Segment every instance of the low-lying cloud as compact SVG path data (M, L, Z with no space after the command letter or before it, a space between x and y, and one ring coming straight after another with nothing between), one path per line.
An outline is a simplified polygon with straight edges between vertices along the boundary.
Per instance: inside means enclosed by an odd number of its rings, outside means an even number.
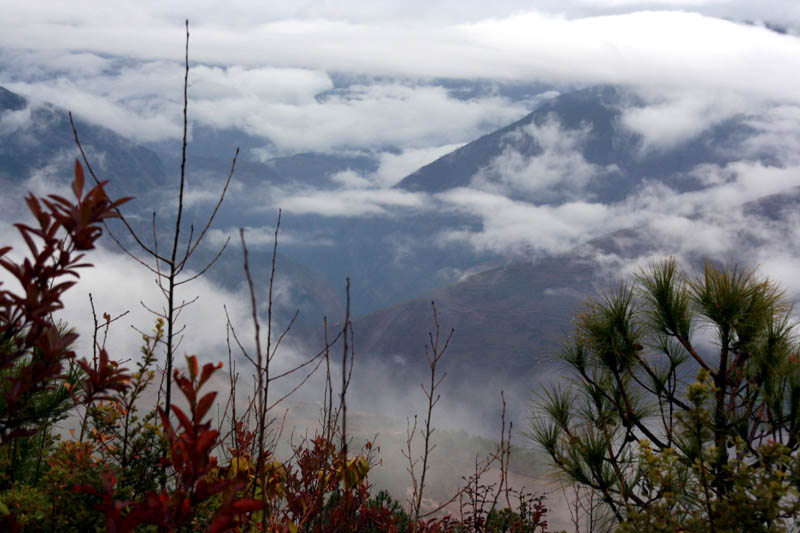
M311 232L303 232L284 229L280 231L279 241L281 246L334 246L335 242L329 237L320 237ZM246 243L249 249L272 249L275 241L275 226L262 226L256 227L244 226ZM231 242L239 243L239 228L230 228L228 229L212 229L208 231L205 242L208 246L217 249L223 245L230 239Z
M675 253L706 253L711 255L733 253L743 236L770 230L756 215L745 216L742 211L744 204L769 196L791 192L800 185L800 166L773 167L751 162L736 162L721 168L703 168L703 172L716 174L719 181L702 190L680 193L660 183L649 183L623 201L613 204L590 202L568 202L557 205L541 205L511 200L503 196L474 189L462 188L438 194L438 199L460 212L476 216L483 222L480 231L458 230L441 232L442 241L466 243L480 250L487 250L502 254L510 252L561 253L589 240L629 228L646 230L652 241ZM778 233L772 238L782 238Z
M442 86L424 82L381 80L336 87L329 73L319 69L263 66L212 66L200 64L191 67L189 92L191 124L217 130L236 129L264 142L261 158L304 152L328 152L351 149L379 151L391 146L406 157L393 161L387 156L385 164L402 163L436 148L465 142L480 134L521 117L527 110L526 104L490 93L465 100ZM0 62L0 84L37 102L50 102L72 111L84 120L101 125L139 142L155 142L181 138L182 68L178 62L155 60L143 62L111 62L108 68L98 72L78 70L67 75L46 61L32 74L23 61ZM38 52L6 50L2 56L35 60L44 54Z
M582 149L591 129L588 124L573 130L563 128L556 117L551 116L542 124L531 123L506 134L502 141L504 148L500 155L494 158L472 178L472 186L477 189L503 193L510 196L523 195L528 198L534 198L541 203L558 198L576 199L583 196L584 188L592 179L614 170L614 167L604 168L585 160ZM533 143L539 151L533 155L523 148Z
M693 142L710 128L736 116L752 113L761 109L753 110L741 96L721 91L683 91L671 94L656 90L640 93L648 100L644 106L629 107L623 114L621 121L623 125L643 138L642 150L668 151L680 145Z
M311 215L346 217L377 216L387 216L397 209L421 209L427 206L427 198L425 194L413 193L396 189L345 189L325 191L313 190L307 192L299 191L293 191L278 197L273 201L287 212L299 215Z

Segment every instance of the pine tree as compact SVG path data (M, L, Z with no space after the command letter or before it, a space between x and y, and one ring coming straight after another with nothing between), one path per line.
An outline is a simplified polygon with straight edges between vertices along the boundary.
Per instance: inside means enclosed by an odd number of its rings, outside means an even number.
M630 530L779 531L791 524L798 511L797 488L800 470L797 457L800 431L800 372L791 306L781 289L773 282L738 266L720 267L707 263L702 273L691 277L672 259L653 264L628 283L589 303L576 319L576 331L560 355L575 378L569 386L553 386L542 395L531 418L531 437L549 454L555 468L568 483L591 489L609 520L607 526Z

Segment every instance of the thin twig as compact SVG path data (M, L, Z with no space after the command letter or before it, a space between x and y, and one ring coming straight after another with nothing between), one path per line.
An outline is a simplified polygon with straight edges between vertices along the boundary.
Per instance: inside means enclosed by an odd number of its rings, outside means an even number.
M94 171L80 141L77 130L70 110L68 114L73 133L74 139L89 173L97 185L101 183ZM167 261L166 259L160 256L143 243L130 225L117 206L113 209L135 240L138 245L145 251L151 255L157 260ZM107 231L112 237L119 244L118 240L113 234L104 220L104 225ZM133 257L145 265L149 267L148 265L129 253Z
M230 183L233 177L240 150L238 146L235 151L231 166L229 173L218 200L211 214L207 220L206 224L194 242L184 255L184 257L178 266L178 270L181 271L184 265L194 252L199 244L205 236L218 212L220 207L222 204ZM190 238L186 243L191 243L191 235Z

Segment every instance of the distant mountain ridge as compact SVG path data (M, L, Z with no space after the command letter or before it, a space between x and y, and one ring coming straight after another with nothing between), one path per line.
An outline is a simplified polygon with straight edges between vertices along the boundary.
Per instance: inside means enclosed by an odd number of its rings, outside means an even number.
M487 191L536 206L564 203L574 198L610 205L629 199L648 182L662 182L676 192L699 191L709 185L692 178L692 168L705 164L724 166L742 156L734 149L754 131L742 114L716 123L694 138L663 149L647 150L645 138L625 125L625 112L646 104L624 88L604 86L562 94L546 102L521 119L477 139L411 173L395 186L395 190L423 193L424 206L390 209L381 216L327 216L316 213L284 213L278 260L278 281L286 290L288 305L301 307L301 321L294 330L314 354L322 345L320 322L325 314L331 325L342 317L344 279L351 277L357 351L365 364L377 364L399 382L418 383L418 371L425 368L424 345L432 325L430 302L435 299L443 331L457 329L446 366L452 382L464 387L465 399L477 373L499 383L525 384L555 373L554 354L571 328L571 318L583 301L609 282L607 267L594 262L594 254L630 258L657 252L643 228L629 227L579 242L578 246L560 255L513 253L472 248L468 242L442 244L438 237L446 231L480 232L484 221L479 213L449 207L442 193L464 187ZM65 160L76 155L65 111L46 104L31 105L20 96L0 88L0 179L20 181L58 156ZM173 142L145 148L97 126L79 122L79 131L91 159L96 160L102 177L122 185L121 194L146 195L151 190L160 195L145 208L162 207L158 217L169 216L162 191L174 191L176 176L166 177L164 166L177 170L178 156ZM352 154L293 154L264 163L242 156L235 177L242 198L251 192L348 192L330 181L331 174L346 169L366 173L375 171L375 160ZM234 146L221 146L212 153L209 147L226 139L225 132L196 130L201 145L189 151L189 177L206 192L217 189L229 169ZM250 227L261 232L262 247L251 249L251 266L262 274L269 264L271 247L263 247L264 230L275 222L272 203L265 208L245 203L223 204L215 227ZM542 178L523 166L519 182L509 182L500 161L535 161L546 156L573 161L588 174L582 182L570 175L555 176L546 195L523 180ZM794 207L800 195L796 189L743 206L741 210L777 220ZM211 279L235 291L242 281L241 252L232 248L211 271ZM197 220L210 206L207 200L187 209L186 221ZM265 294L265 276L256 274L259 294ZM299 242L311 235L319 244Z
M535 158L543 153L542 145L529 135L518 135L527 128L545 125L548 121L555 120L565 133L587 130L584 139L577 147L588 164L595 165L600 175L586 183L586 192L598 201L606 203L620 201L646 178L666 180L685 173L702 163L723 164L731 159L725 148L734 146L754 130L738 117L713 126L698 140L679 144L671 150L643 150L644 137L625 127L622 120L623 108L644 107L644 102L630 91L612 86L600 86L563 94L546 102L518 121L469 143L410 174L398 183L395 187L411 191L437 193L458 187L468 187L474 178L505 152L511 150L523 158ZM690 189L698 186L687 180L670 183L680 190ZM546 204L552 200L534 197L524 199ZM488 179L497 181L498 177L490 175Z
M32 173L55 163L61 168L64 160L70 160L79 156L71 128L67 111L48 103L35 103L0 86L0 166L0 179L12 183L18 183L30 177ZM166 176L162 162L154 152L108 129L94 125L75 117L76 126L83 146L100 179L112 179L108 189L113 195L142 197L166 185Z
M17 111L25 108L27 104L27 100L23 97L12 92L1 86L0 87L0 112L5 111Z

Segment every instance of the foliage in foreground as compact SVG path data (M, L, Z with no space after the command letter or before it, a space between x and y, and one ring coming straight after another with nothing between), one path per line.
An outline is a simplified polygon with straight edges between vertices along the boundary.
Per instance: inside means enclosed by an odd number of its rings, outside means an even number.
M154 378L155 348L164 338L164 320L158 320L152 335L143 336L142 356L134 373L122 367L101 347L90 360L77 360L71 347L77 335L53 322L52 313L62 308L61 298L85 265L82 252L93 248L101 233L101 221L116 216L115 208L125 200L110 202L101 183L83 195L83 168L76 161L73 202L54 195L42 200L31 195L26 199L39 227L17 225L30 255L16 262L8 257L9 248L0 248L0 265L21 283L22 294L0 289L0 525L9 531L257 531L291 532L298 531L546 531L545 508L540 497L523 501L518 510L495 508L497 495L490 509L476 506L473 491L473 507L459 519L449 516L430 518L412 517L384 491L373 495L368 479L372 459L370 447L348 456L344 423L340 432L342 447L333 444L337 429L329 424L317 436L296 447L290 460L280 461L270 451L253 445L257 433L249 429L246 418L235 419L231 431L223 436L207 419L217 393L200 391L222 364L199 365L195 356L187 356L188 375L175 370L171 377L185 398L188 410L170 404L171 414L157 406L145 413L139 412L137 401ZM71 430L71 438L62 442L53 429L76 406L84 407L78 431Z
M783 531L795 528L800 508L800 368L791 308L776 284L740 267L719 267L706 263L703 273L692 278L673 260L666 260L641 272L631 284L623 285L591 304L578 316L577 331L562 355L574 375L573 386L550 388L531 417L531 437L550 454L554 466L566 482L589 489L605 520L594 523L596 528L644 531Z

